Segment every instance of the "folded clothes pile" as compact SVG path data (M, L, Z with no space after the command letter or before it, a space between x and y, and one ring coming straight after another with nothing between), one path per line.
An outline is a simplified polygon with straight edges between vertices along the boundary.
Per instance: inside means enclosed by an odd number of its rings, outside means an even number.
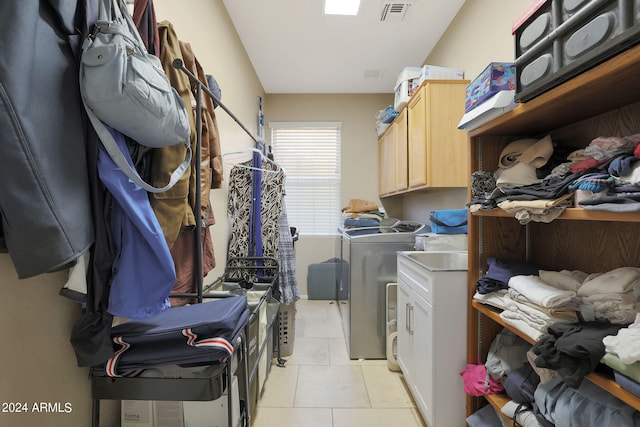
M575 206L590 210L602 210L616 212L640 212L640 134L621 137L596 137L585 148L580 149L559 145L548 135L540 139L522 139L511 142L503 149L498 160L498 168L493 171L478 171L471 175L472 200L468 204L471 211L499 208L513 215L523 224L530 222L549 222L555 219L568 207Z
M359 199L351 199L348 205L342 208L343 224L345 229L366 228L379 227L381 221L386 215L379 209L378 205L373 202Z

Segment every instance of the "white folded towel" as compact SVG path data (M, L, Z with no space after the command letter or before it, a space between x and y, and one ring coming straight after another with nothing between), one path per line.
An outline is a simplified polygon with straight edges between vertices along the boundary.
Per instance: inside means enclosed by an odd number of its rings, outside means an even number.
M540 277L533 275L528 276L522 275L517 276L512 276L509 281L508 286L516 290L530 301L543 307L550 308L570 304L576 296L576 292L559 289L549 285L540 279Z
M604 337L603 342L607 352L616 354L623 363L630 365L636 362L640 361L640 314L637 314L634 322L626 328L623 328L618 331L617 335Z
M572 291L576 292L588 276L587 273L578 270L568 271L570 270L552 271L539 270L539 278L546 283L556 288Z
M592 278L588 277L578 290L578 295L583 296L588 296L593 294L612 293L626 293L634 290L635 286L640 286L640 268L630 267L620 267Z

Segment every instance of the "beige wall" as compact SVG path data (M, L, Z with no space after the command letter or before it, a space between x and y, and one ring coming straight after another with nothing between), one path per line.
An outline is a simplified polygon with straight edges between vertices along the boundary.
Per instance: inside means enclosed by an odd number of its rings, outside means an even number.
M466 79L471 80L485 69L490 62L513 62L515 47L511 31L513 19L529 4L530 0L467 0L435 47L423 63L427 64L464 69ZM401 211L406 219L423 222L428 221L429 212L438 209L450 209L463 207L467 201L467 190L452 190L435 193L423 193L401 197Z
M511 33L513 19L529 4L531 0L467 0L451 24L432 51L425 60L425 64L459 68L465 70L465 78L471 80L476 76L491 62L510 62L514 60L515 44Z
M271 94L266 98L265 111L267 124L271 121L330 121L342 123L341 140L341 206L345 206L349 200L357 198L380 203L377 193L377 157L377 136L375 128L375 113L393 103L393 94L368 94L364 95L342 94L309 94L299 95ZM333 239L328 237L304 236L305 230L300 230L301 236L295 247L298 284L302 295L307 295L306 278L308 264L324 261L335 256Z
M227 15L221 0L189 0L188 4L173 0L154 0L158 20L170 19L180 39L190 42L206 72L215 76L222 89L222 101L255 135L258 96L264 96L267 120L330 120L343 122L343 177L342 202L358 197L377 201L377 162L376 137L373 125L375 112L392 102L391 95L347 95L305 96L265 95ZM27 280L18 280L8 254L0 254L0 338L3 342L2 361L3 369L0 378L0 402L26 402L30 405L37 402L71 404L72 412L56 414L47 413L9 414L0 412L0 426L22 427L41 426L54 427L89 426L91 402L87 369L76 367L75 357L69 343L70 330L80 313L78 305L56 295L66 279L66 271L43 275ZM468 0L451 28L425 62L431 64L464 68L468 76L477 75L489 61L512 59L511 18L527 4L529 0ZM222 189L212 191L211 200L218 221L212 231L219 266L209 276L216 277L223 272L226 249L226 183ZM333 256L333 243L330 239L316 240L303 238L296 245L299 278L303 288L306 275L306 264L323 260ZM236 151L252 146L252 142L235 123L219 107L217 114L223 152ZM452 202L447 194L433 195L420 195L385 201L385 205L401 205L407 218L421 217L430 205ZM107 427L115 426L115 404L106 409Z

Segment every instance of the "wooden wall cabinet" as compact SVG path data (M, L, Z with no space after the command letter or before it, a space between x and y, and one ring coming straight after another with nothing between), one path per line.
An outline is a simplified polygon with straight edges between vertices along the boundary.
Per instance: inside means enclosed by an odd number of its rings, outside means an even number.
M384 196L404 193L408 191L441 188L468 187L468 150L466 133L456 128L464 113L465 90L469 82L465 80L428 80L423 83L387 130L379 139L379 195Z
M403 191L408 188L407 161L407 114L404 108L390 126L380 138L378 142L379 158L379 195L388 195Z
M465 91L469 82L464 80L427 80L412 97L406 107L408 116L409 187L413 189L428 187L443 188L464 187L468 186L468 152L466 132L457 129L458 124L464 113Z
M477 280L486 272L488 257L535 261L550 270L577 269L590 273L607 271L624 266L640 267L640 245L636 242L640 232L640 213L617 213L567 208L560 217L547 224L533 222L521 226L518 221L500 210L482 211L471 214L469 223L468 326L467 361L474 364L484 363L491 343L498 332L506 327L533 344L532 340L520 331L502 321L498 311L472 300ZM635 46L487 123L469 132L470 156L469 176L475 170L493 171L497 169L500 152L511 141L525 137L540 137L550 134L554 142L578 148L585 147L597 136L624 136L640 133L640 46ZM586 378L639 410L640 398L624 390L605 374L591 373ZM467 397L467 416L478 409L485 398ZM486 396L488 402L498 408L509 399L503 395Z

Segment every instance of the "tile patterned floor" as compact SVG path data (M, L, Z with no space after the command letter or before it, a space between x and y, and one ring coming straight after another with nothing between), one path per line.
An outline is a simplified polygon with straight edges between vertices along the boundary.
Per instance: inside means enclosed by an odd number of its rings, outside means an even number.
M388 369L386 360L349 360L338 308L335 302L320 300L301 300L296 303L295 332L292 355L288 356L285 368L273 366L263 388L252 422L252 427L387 427L391 426L414 427L426 427L407 390L401 374Z

